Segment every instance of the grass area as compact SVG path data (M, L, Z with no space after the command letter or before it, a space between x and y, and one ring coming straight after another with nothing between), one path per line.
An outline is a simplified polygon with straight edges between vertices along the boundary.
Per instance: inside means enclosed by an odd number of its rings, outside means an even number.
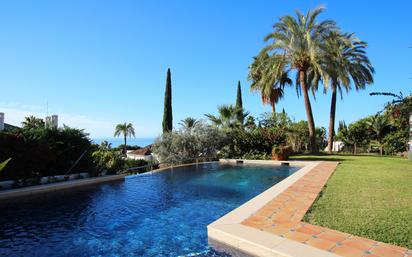
M333 155L322 155L320 156L296 156L291 159L336 160L341 162L320 195L304 218L307 223L318 225L387 243L394 244L412 249L412 162L405 159L393 157L365 156Z

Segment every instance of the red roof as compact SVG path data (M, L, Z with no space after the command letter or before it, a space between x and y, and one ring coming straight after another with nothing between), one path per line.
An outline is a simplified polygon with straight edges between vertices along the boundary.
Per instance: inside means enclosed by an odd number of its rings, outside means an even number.
M150 149L148 148L141 148L143 149L134 150L130 152L129 153L129 154L138 155L150 155L151 153Z

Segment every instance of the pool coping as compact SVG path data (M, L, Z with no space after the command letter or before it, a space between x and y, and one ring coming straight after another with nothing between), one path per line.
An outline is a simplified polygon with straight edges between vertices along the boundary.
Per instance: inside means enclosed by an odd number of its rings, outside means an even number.
M301 222L304 215L318 196L337 166L339 162L311 161L289 161L290 165L303 167L293 174L249 201L215 221L207 226L209 243L213 248L239 256L273 256L277 257L306 256L326 257L339 256L366 256L370 257L385 256L412 256L412 250L360 237L334 230ZM246 164L264 164L279 165L284 162L268 161L242 160ZM221 162L236 163L236 160L221 160Z
M214 163L218 163L220 161L210 161L206 162L202 162L183 164L172 166L165 167L149 171L144 173L131 175L126 173L122 174L113 175L109 175L98 177L86 178L67 181L56 182L48 184L37 185L18 188L4 190L0 191L0 202L15 199L27 197L44 194L52 192L70 189L79 187L95 185L98 184L123 180L127 177L139 176L144 175L149 175L154 173L161 172L166 170L180 167L189 166L200 164Z
M209 241L217 242L220 244L217 250L220 250L220 246L228 247L253 256L274 256L278 257L303 256L331 257L335 255L301 243L278 236L241 224L245 220L262 208L270 201L288 188L319 164L321 162L287 161L290 165L303 167L288 177L247 202L207 226L207 229ZM284 161L243 160L243 164L252 164L281 165ZM231 159L223 159L219 162L235 164L237 160ZM212 243L212 247L216 245Z
M87 186L103 183L116 181L123 180L127 176L124 174L120 174L118 175L111 175L99 177L87 178L68 181L61 182L57 182L49 184L38 185L0 191L0 203L3 201L7 201L13 199L24 198L33 196L38 195L50 193L58 191Z

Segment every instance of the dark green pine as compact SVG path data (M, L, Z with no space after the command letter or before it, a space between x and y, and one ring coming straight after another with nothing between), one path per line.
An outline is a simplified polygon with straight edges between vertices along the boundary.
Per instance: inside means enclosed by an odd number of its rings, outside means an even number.
M237 118L239 122L243 124L243 118L244 120L243 113L243 106L242 99L241 86L240 81L238 81L237 90L236 108L237 114Z
M166 133L172 131L173 126L172 121L172 100L171 81L171 76L170 67L167 71L166 86L165 90L164 107L163 124L162 122L163 133Z

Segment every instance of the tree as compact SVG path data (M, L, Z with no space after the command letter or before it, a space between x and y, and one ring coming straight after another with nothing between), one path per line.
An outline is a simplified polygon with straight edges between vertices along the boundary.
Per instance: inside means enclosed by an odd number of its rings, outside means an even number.
M97 150L92 153L92 155L97 171L99 172L103 171L112 174L118 171L123 167L124 163L124 161L119 151L116 151L111 148L111 144L106 141L103 141L99 146Z
M245 124L245 127L249 129L253 129L256 128L255 118L251 115L249 115L246 120L244 126Z
M217 116L210 114L205 114L206 117L211 121L214 126L223 128L224 129L229 130L234 128L243 126L243 124L239 122L238 117L241 116L243 121L249 114L250 113L246 112L242 109L238 109L232 105L223 105L218 107L218 111L219 115Z
M189 130L195 127L199 122L199 121L194 118L190 117L188 117L184 119L179 122L179 125L181 125L183 129L188 130Z
M353 148L353 153L356 154L359 146L363 146L369 143L370 139L370 137L368 131L367 123L365 119L361 119L351 124L348 127L348 133L347 140L348 142L352 142Z
M126 123L126 122L122 124L117 124L114 135L116 137L120 137L118 136L123 135L124 139L124 144L123 153L126 154L127 152L127 141L126 143L127 137L135 137L135 131L133 125L130 123Z
M166 133L172 131L173 127L172 110L172 97L171 80L171 76L170 67L167 71L166 86L165 90L164 107L163 124L162 122L163 133Z
M251 91L258 91L261 95L262 103L271 105L272 109L272 113L275 114L276 110L275 106L284 95L284 87L287 85L292 85L292 80L284 72L280 78L274 73L272 68L275 60L266 53L254 58L254 61L250 67L249 72L249 80L252 82L251 87Z
M237 94L236 105L235 107L238 112L237 114L237 118L239 122L239 123L243 124L244 120L244 118L242 114L241 110L243 110L242 95L241 90L241 86L240 81L238 81L237 90Z
M382 115L378 114L368 120L368 124L371 130L374 134L374 137L377 141L379 145L380 153L380 155L384 155L383 154L384 139L386 135L390 128L390 123L388 117L385 115Z
M301 91L303 95L306 113L308 122L310 149L311 152L316 152L316 142L315 125L310 101L308 91L313 81L309 74L313 74L322 79L325 84L329 83L327 74L323 68L322 63L322 54L324 39L331 31L338 30L334 21L328 20L317 22L318 15L324 10L320 7L310 11L305 15L298 11L296 13L296 18L288 15L280 18L279 22L275 23L273 27L274 31L267 36L264 41L272 41L268 46L264 47L259 56L263 56L267 54L271 60L270 70L272 75L272 81L280 81L282 76L292 71L297 71L297 77L296 85Z
M173 131L169 133L165 133L155 140L152 150L159 158L161 162L171 163L193 161L199 158L207 158L216 157L220 149L227 144L227 137L225 133L215 127L213 127L202 122L199 122L197 126L190 131L186 130L181 130Z
M29 129L33 129L44 128L45 126L45 124L43 120L34 116L27 116L29 117L25 117L25 119L22 123L22 129L29 130Z
M325 49L324 68L330 78L330 88L332 92L330 115L329 126L329 130L327 150L331 153L333 145L335 120L337 91L339 92L342 99L342 87L347 91L351 90L350 83L354 85L356 90L364 89L365 85L373 83L373 76L374 70L367 56L365 51L367 44L354 37L354 34L343 34L336 32L331 32L325 40ZM326 83L325 90L329 87Z

